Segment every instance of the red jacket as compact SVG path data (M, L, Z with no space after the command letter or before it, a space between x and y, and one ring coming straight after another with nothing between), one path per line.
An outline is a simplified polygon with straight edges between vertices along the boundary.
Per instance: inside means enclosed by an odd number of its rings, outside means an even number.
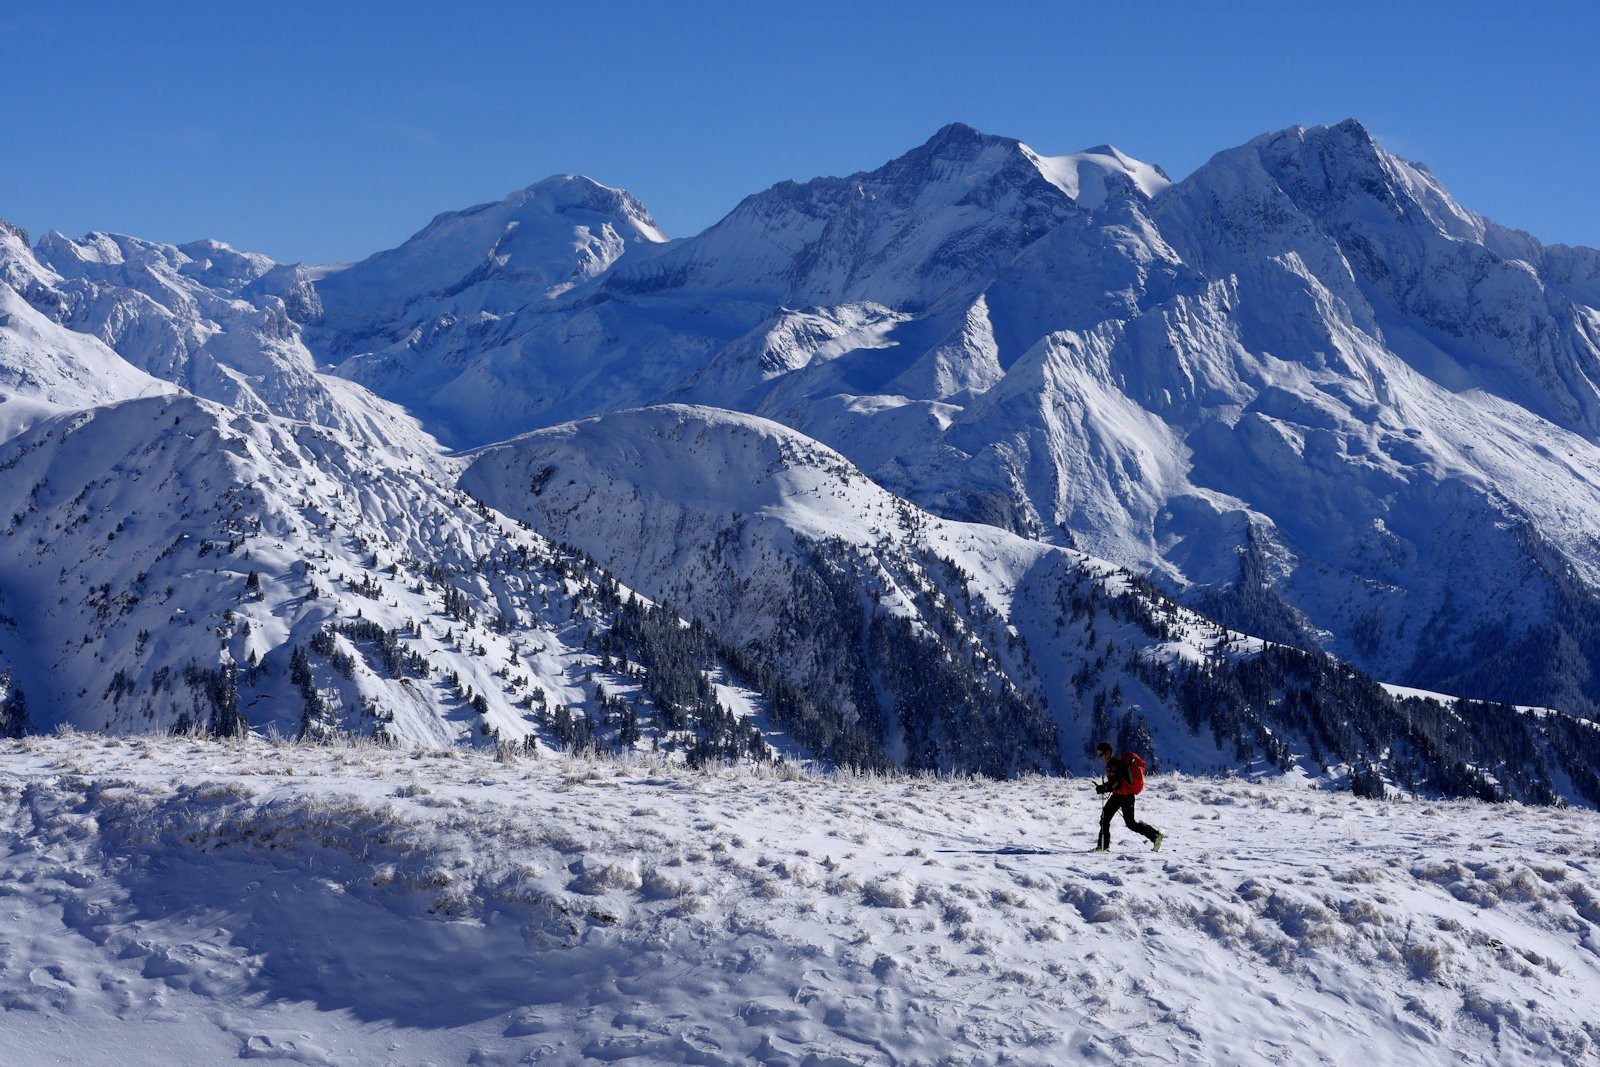
M1137 753L1129 752L1112 758L1107 764L1108 776L1112 785L1111 793L1118 795L1136 795L1143 791L1145 763Z

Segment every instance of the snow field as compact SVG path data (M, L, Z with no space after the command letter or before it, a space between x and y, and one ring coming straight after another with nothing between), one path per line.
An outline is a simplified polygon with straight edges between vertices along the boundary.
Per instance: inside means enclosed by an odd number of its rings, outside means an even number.
M1170 836L1159 855L1118 825L1111 856L1088 853L1100 802L1083 779L991 780L804 774L792 766L687 772L656 761L532 759L478 753L67 735L5 743L0 758L0 1042L14 1062L208 1063L240 1056L304 1063L534 1062L735 1063L1584 1063L1600 1052L1600 914L1595 812L1436 802L1371 802L1276 782L1155 777L1138 813Z

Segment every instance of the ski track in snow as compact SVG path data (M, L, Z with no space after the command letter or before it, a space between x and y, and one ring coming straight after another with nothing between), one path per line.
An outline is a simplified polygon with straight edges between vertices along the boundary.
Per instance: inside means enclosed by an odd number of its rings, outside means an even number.
M7 1063L198 1063L242 1058L305 1064L598 1062L719 1064L1060 1063L1592 1064L1600 1051L1599 815L1586 811L1415 801L1371 802L1279 782L1153 777L1139 813L1170 835L1159 855L1119 825L1113 855L1088 854L1100 802L1083 779L803 778L788 770L687 772L644 761L493 760L481 754L72 735L4 743L0 755L0 1044Z

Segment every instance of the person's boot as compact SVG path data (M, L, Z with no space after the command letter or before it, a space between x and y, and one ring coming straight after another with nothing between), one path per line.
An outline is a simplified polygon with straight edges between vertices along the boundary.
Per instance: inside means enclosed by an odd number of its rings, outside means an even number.
M1164 833L1158 831L1152 841L1153 847L1153 851L1159 852L1164 841L1165 835Z

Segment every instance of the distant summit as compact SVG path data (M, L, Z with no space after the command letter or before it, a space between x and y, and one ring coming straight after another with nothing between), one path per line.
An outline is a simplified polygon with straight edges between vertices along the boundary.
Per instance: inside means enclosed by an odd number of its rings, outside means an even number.
M556 175L493 202L439 215L399 247L321 276L315 284L325 313L320 334L331 354L344 353L381 339L397 340L405 331L444 313L500 314L520 308L533 299L555 297L610 268L631 246L668 241L641 202L630 194L577 175Z

